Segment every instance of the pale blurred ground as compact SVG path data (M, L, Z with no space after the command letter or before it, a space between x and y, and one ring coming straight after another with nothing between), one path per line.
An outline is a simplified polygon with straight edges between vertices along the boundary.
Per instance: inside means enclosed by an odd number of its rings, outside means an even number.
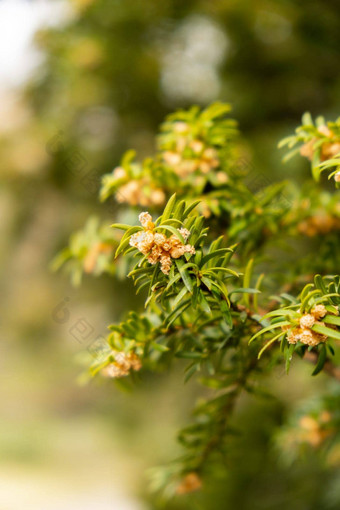
M29 336L34 335L34 330L44 329L49 336L55 328L53 340L56 344L63 340L64 330L59 330L52 321L51 314L60 297L47 273L53 238L51 234L59 219L51 205L53 199L55 207L60 207L60 196L50 196L31 207L32 221L19 242L14 242L11 233L20 204L15 203L15 197L4 189L0 193L0 221L1 244L0 261L7 266L1 288L2 320L0 375L0 510L72 510L80 508L84 510L140 510L145 507L131 495L140 469L132 452L128 454L119 440L114 427L105 426L105 417L85 407L93 403L93 395L89 398L87 389L78 387L76 380L80 368L71 364L66 375L65 363L82 347L69 337L59 351L50 343L46 346L42 338L40 344L22 349L22 336L30 330ZM33 48L31 40L35 30L42 25L50 25L63 21L67 15L64 2L5 0L0 3L0 131L8 133L25 124L29 114L22 106L20 96L16 91L41 62L41 56ZM30 158L26 151L21 157ZM77 413L77 406L85 409ZM34 150L29 144L25 149Z

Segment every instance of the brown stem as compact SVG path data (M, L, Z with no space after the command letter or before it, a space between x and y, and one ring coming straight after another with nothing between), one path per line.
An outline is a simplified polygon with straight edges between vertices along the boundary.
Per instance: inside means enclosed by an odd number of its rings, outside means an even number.
M216 433L208 442L201 453L199 465L201 468L212 452L218 448L222 439L225 435L225 431L229 422L228 419L233 411L239 397L247 383L249 374L257 367L258 362L257 358L252 358L242 374L235 382L233 391L227 396L227 400L220 410L221 414Z
M231 302L230 304L230 308L235 311L240 313L241 312L245 311L248 319L260 326L263 327L263 326L260 321L253 317L250 311L246 309L246 307L239 305L235 303Z

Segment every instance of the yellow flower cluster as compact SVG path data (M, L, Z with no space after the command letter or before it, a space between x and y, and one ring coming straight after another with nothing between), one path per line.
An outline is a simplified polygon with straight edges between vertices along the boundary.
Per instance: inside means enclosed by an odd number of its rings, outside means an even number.
M128 353L120 352L116 352L114 355L116 360L105 367L101 371L104 376L112 378L116 378L123 377L129 375L131 370L137 371L141 369L142 365L140 358L133 352Z
M303 234L309 237L313 237L318 234L324 235L334 231L340 230L340 219L332 215L325 213L321 213L309 217L303 221L298 224L298 231Z
M217 151L213 147L207 146L202 141L197 139L191 140L186 134L189 130L189 126L183 122L179 122L175 124L175 131L182 135L177 138L175 149L166 151L162 155L163 161L173 169L175 173L181 177L185 177L197 170L205 174L214 169L219 167L220 163ZM186 155L190 152L190 156Z
M333 142L326 142L321 145L321 149L320 156L321 161L325 161L332 158L340 153L340 140L337 140ZM300 153L302 156L307 158L312 162L314 154L315 151L314 146L318 139L319 138L315 137L300 147ZM330 138L334 137L334 133L325 125L318 127L318 131L320 134ZM335 182L340 182L340 171L334 175Z
M175 234L168 238L164 234L155 232L154 229L155 226L151 216L148 212L144 212L139 215L139 220L144 230L131 236L130 245L136 248L147 257L148 262L152 264L161 263L161 271L165 274L169 274L172 263L172 259L176 259L182 256L186 253L195 254L195 248L189 244L184 245ZM185 240L186 241L191 233L186 229L183 228L178 230Z
M83 262L83 268L86 273L92 273L96 266L98 259L99 255L104 254L110 255L113 251L113 246L107 243L101 242L97 242L90 248Z
M311 346L315 346L327 339L327 336L316 332L311 329L315 324L324 325L324 323L319 321L320 318L324 317L327 313L325 306L321 304L322 305L316 305L311 311L311 313L302 315L299 322L299 326L294 328L290 328L290 326L283 326L282 329L283 331L287 331L287 339L290 344L295 344L299 341L304 344Z
M180 495L189 493L194 492L200 490L202 486L202 482L201 479L196 472L189 472L191 473L187 473L176 490L176 493Z
M116 193L116 198L119 203L127 203L134 206L138 205L145 206L161 206L165 201L165 194L162 189L152 187L146 178L139 179L132 179L122 185ZM124 168L120 167L116 167L113 173L113 177L118 180L119 179L127 180L129 177Z
M315 447L319 446L333 431L329 426L329 422L331 421L331 414L327 411L323 411L317 419L309 415L305 415L300 419L299 424L301 429L299 435L300 442L301 441L307 442Z

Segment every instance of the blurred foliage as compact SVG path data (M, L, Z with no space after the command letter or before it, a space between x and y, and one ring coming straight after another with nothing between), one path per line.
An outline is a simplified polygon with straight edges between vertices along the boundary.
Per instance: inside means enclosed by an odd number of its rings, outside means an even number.
M134 146L140 162L154 152L154 132L168 112L194 103L204 106L214 100L229 101L246 139L240 138L236 156L238 174L248 176L248 210L243 210L241 199L223 209L230 236L249 238L249 250L266 236L266 254L255 269L258 274L270 270L267 288L275 294L279 287L296 296L316 273L331 274L338 263L336 247L339 235L339 195L322 191L309 181L309 165L301 158L295 158L282 167L280 152L273 150L279 139L290 134L299 122L302 112L308 110L315 119L322 111L328 119L336 119L339 111L339 59L340 37L337 1L305 1L199 0L177 1L69 0L70 18L63 26L38 31L34 39L45 59L20 96L9 93L0 133L1 174L5 181L0 191L2 253L3 334L5 351L12 363L3 372L11 377L10 406L4 394L4 438L1 451L11 459L46 459L46 444L54 444L56 414L79 420L62 452L88 463L73 446L85 420L95 412L99 417L95 426L100 430L107 425L105 452L110 451L110 458L117 457L117 445L112 446L112 427L117 425L116 433L133 457L127 470L143 493L144 482L138 482L145 467L160 463L173 454L172 434L187 418L187 409L197 391L189 382L185 389L177 381L182 378L174 368L172 383L167 383L160 376L142 375L143 389L128 404L108 386L83 390L69 389L75 369L69 360L77 345L68 330L78 316L86 316L95 329L94 338L110 321L118 320L123 311L134 306L130 282L85 279L82 291L74 295L63 279L46 272L51 258L66 244L68 236L94 214L106 218L108 224L120 220L118 210L111 198L100 207L94 202L103 176L119 165L121 154ZM243 508L314 509L339 507L337 463L326 464L310 451L307 460L298 455L293 466L280 465L276 449L271 448L273 430L281 428L296 401L328 391L326 375L310 380L310 370L294 359L289 378L272 376L268 384L277 387L277 402L264 397L260 407L247 402L236 412L235 422L240 430L240 440L229 444L229 476L205 489L191 504L214 510L228 505ZM97 251L82 233L75 237L68 265L79 274L89 268L98 273L112 269L111 253L97 249L112 242L112 229L105 232L99 226L94 235ZM282 224L280 208L275 219L258 201L264 198L261 188L271 186L279 194L275 181L294 176L299 191L286 189L281 205L288 201L288 212ZM21 414L25 431L22 442L11 436L16 419L12 404L24 398L39 418L44 432L38 439L26 422L32 419L28 411ZM50 315L66 295L70 295L70 321L61 326ZM188 495L169 504L169 509L189 508ZM286 231L279 248L272 232ZM209 197L209 210L214 211L220 195ZM135 224L136 211L124 215L126 223ZM285 282L287 269L292 272L294 284ZM215 211L207 220L214 231ZM249 169L258 168L255 181ZM94 449L90 454L93 465L96 453ZM230 231L230 213L235 232ZM321 174L322 184L326 179L326 171ZM85 436L82 445L92 442ZM163 206L155 204L158 214ZM124 275L127 265L119 269Z

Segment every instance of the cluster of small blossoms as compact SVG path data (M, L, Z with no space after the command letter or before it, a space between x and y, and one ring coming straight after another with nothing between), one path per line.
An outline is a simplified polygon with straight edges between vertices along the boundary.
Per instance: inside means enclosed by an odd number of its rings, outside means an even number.
M202 481L201 479L196 472L189 472L191 473L187 473L178 486L176 490L176 493L180 495L189 493L197 491L201 489L202 487Z
M312 416L308 415L303 416L299 421L300 431L299 436L299 440L310 444L315 447L319 446L328 436L332 434L333 430L329 427L329 423L332 417L328 411L322 411L317 418Z
M292 328L289 326L282 326L282 330L287 332L287 339L290 344L295 344L299 341L304 344L311 346L315 346L322 342L326 342L327 336L316 332L311 329L315 324L318 324L324 326L324 323L318 320L322 318L328 313L324 305L316 305L311 311L310 313L302 315L300 319L298 327Z
M101 372L104 376L112 378L116 378L123 377L129 375L131 370L138 371L141 369L142 365L140 358L133 352L126 353L122 352L114 352L115 361L103 368Z
M309 237L313 237L319 234L324 235L335 231L340 230L340 218L334 216L326 213L316 214L304 220L298 224L298 231L303 234Z
M321 145L320 152L320 157L321 161L325 161L334 157L340 153L340 140L337 140L333 142L325 142ZM308 158L312 162L314 154L315 151L314 146L318 139L317 137L313 137L312 139L303 145L300 150L300 154L304 157ZM317 129L320 134L329 138L334 137L334 133L325 125L317 127ZM340 182L340 170L334 176L335 182Z
M189 126L183 122L178 122L174 124L174 129L179 135L176 140L174 149L163 152L162 157L164 162L173 169L175 173L181 177L186 177L197 170L205 174L214 169L219 167L220 163L216 149L197 139L192 140L189 131Z
M144 206L159 206L165 203L165 194L162 189L151 187L149 180L145 178L139 179L131 179L127 182L119 187L119 189L116 194L116 198L119 203L127 203L133 206L139 205ZM130 178L124 168L117 166L113 172L113 176L116 180L120 179L126 180Z
M97 242L90 248L83 262L83 268L86 273L92 273L96 267L99 255L104 254L108 256L113 253L113 246L107 243L101 242Z
M131 236L130 245L138 249L142 254L146 255L149 263L154 264L160 261L161 267L161 271L165 274L169 274L172 263L172 259L178 259L186 253L195 254L195 248L188 244L183 244L177 236L173 235L168 238L164 234L155 232L154 229L155 226L151 216L148 212L142 212L139 216L139 220L144 229L142 232L139 232ZM186 242L191 233L186 229L182 228L178 230Z
M324 441L335 433L337 429L332 425L333 415L327 410L322 410L318 413L308 414L301 416L298 422L294 426L286 427L280 434L280 442L283 449L292 451L303 444L308 444L314 448L320 447Z

